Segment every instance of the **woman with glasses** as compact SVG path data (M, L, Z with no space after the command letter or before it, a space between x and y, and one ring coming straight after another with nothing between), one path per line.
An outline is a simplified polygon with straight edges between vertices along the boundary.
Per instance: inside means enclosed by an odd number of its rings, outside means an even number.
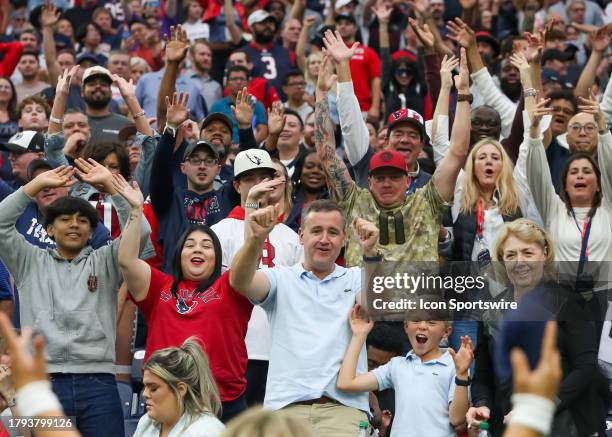
M532 125L528 142L527 174L529 185L537 207L547 228L557 245L557 261L595 261L612 260L612 164L612 135L607 129L605 119L597 101L591 95L590 99L580 97L579 114L570 121L568 129L568 142L573 143L572 154L566 162L562 175L559 196L555 192L547 163L546 152L543 145L540 124L541 118L551 110L546 107L548 100L540 101L530 115ZM594 140L599 145L595 151L591 146ZM594 162L593 155L596 150L598 157L598 163ZM585 121L581 124L577 118L582 115Z

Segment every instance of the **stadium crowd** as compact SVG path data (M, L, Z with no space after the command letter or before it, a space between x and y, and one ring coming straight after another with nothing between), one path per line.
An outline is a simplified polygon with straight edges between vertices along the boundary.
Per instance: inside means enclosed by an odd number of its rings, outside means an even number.
M602 0L59 0L0 0L0 436L288 436L302 437L403 436L583 437L612 435L612 316L606 292L580 276L589 265L612 262L612 2ZM519 302L519 311L410 314L403 322L374 321L367 311L365 266L383 262L460 267L460 274L487 276L486 299ZM569 289L558 281L559 263L575 264L579 271ZM563 312L549 313L539 305L561 295L568 297ZM31 421L50 418L73 429L52 430Z

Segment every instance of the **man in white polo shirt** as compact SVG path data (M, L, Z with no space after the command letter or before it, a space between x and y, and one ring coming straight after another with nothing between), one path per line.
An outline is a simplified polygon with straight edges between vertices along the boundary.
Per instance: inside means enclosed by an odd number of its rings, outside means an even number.
M358 432L360 421L367 421L368 394L343 393L336 389L336 379L344 354L352 335L347 316L358 299L361 288L361 271L360 267L346 268L334 264L345 242L345 216L337 203L327 200L318 200L311 203L303 214L299 236L304 249L304 261L291 267L279 266L258 271L262 248L278 217L278 205L255 210L248 219L244 244L235 256L230 271L230 282L233 288L264 309L270 319L272 343L264 407L273 409L288 408L295 414L309 421L317 436L352 437ZM358 219L356 225L365 256L375 258L377 254L378 229L371 223ZM363 347L359 357L357 373L365 373L367 369L366 351Z

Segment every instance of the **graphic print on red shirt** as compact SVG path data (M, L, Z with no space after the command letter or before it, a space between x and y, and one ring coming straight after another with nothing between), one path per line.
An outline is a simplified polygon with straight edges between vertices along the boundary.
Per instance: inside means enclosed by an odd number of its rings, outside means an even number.
M173 277L151 267L151 277L149 290L146 299L136 303L147 321L149 328L146 345L145 362L154 351L173 346L179 346L191 335L199 338L209 359L211 370L220 392L221 400L225 402L235 399L245 392L246 385L246 370L248 358L244 340L253 306L247 299L235 291L229 284L229 271L224 273L209 289L201 293L194 293L199 283L185 279L179 284L176 298L171 292Z

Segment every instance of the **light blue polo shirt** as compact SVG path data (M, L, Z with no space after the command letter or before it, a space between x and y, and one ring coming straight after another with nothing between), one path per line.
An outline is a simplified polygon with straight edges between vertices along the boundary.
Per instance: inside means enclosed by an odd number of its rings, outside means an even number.
M329 276L322 280L304 269L301 263L289 267L279 266L261 271L268 277L271 285L269 295L260 304L268 316L271 328L271 348L264 406L271 409L279 409L295 402L315 399L325 396L336 400L342 404L369 412L367 393L343 393L336 388L337 376L352 335L348 317L361 289L361 270L358 266L347 269L336 265L335 270ZM357 374L367 373L366 350L363 346L358 360Z
M454 437L455 433L449 419L449 405L453 400L455 389L455 366L451 355L447 352L437 359L423 363L413 350L404 357L394 357L388 363L373 370L376 377L381 391L390 388L395 389L395 416L391 433L391 437Z

